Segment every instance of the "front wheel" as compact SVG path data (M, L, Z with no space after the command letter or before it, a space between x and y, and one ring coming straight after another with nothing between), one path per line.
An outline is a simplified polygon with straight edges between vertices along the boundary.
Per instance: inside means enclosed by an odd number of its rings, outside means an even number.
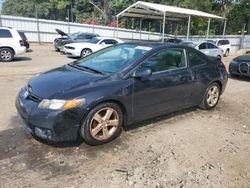
M88 145L99 145L104 144L111 141L117 137L121 133L122 129L123 117L122 112L120 108L117 104L111 103L102 103L91 110L83 122L81 127L80 134Z
M218 103L220 96L221 89L219 85L216 83L212 83L207 89L204 96L202 103L200 104L200 108L207 110L213 109Z
M83 49L81 53L81 57L85 57L91 54L93 52L89 49Z

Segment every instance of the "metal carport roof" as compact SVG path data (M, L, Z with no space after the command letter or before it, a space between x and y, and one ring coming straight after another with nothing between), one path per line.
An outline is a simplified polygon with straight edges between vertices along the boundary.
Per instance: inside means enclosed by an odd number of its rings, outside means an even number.
M203 17L209 19L208 24L208 26L207 37L209 33L210 23L211 19L223 20L225 21L223 34L224 36L226 24L226 18L200 11L196 10L177 7L159 4L140 1L138 1L127 8L121 12L117 15L117 20L121 17L129 17L145 19L150 19L163 20L163 37L164 39L165 25L166 20L176 21L180 21L188 18L188 25L187 38L189 37L190 25L191 16Z

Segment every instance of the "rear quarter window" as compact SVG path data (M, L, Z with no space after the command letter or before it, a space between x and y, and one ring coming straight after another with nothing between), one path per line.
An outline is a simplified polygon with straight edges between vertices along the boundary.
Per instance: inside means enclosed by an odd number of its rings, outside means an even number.
M187 57L189 64L190 67L193 67L207 64L207 62L204 56L202 55L204 54L199 54L198 52L191 50L187 50Z
M0 38L12 38L12 35L10 31L5 29L0 29Z

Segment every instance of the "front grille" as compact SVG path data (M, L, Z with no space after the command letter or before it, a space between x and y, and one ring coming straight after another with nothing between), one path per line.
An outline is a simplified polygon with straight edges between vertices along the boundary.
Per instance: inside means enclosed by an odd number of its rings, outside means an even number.
M28 99L33 101L37 103L40 103L42 100L43 99L31 93L30 92L27 98Z

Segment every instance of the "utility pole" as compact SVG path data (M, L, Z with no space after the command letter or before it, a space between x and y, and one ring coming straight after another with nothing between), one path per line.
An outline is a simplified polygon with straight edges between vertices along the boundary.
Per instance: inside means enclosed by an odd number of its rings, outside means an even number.
M38 11L37 4L35 4L35 13L37 24L38 40L39 44L41 44L40 30L39 24Z

